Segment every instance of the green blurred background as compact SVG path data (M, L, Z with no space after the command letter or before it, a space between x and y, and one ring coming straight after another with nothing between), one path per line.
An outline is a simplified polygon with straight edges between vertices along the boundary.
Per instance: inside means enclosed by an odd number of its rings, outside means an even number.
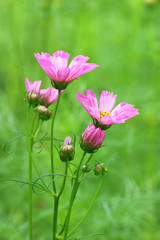
M113 126L106 132L105 147L96 153L92 161L92 166L97 161L104 162L107 167L111 161L110 171L104 178L104 182L98 198L89 216L74 236L81 237L94 233L101 233L105 235L92 237L96 240L155 240L160 239L160 164L159 160L160 146L160 103L159 99L160 91L160 3L150 4L143 0L47 0L0 0L0 56L1 60L0 71L0 148L1 152L0 167L0 179L9 178L27 180L28 172L28 156L25 137L16 140L7 146L6 151L12 153L8 154L3 150L4 145L11 139L25 132L25 123L27 104L24 100L25 92L24 77L28 77L30 81L43 80L42 87L50 87L50 81L39 65L34 56L35 52L47 52L51 54L57 50L68 51L71 55L70 59L81 54L91 57L89 62L98 63L100 67L74 81L63 94L56 122L56 137L63 139L67 131L73 130L77 136L76 162L81 154L78 146L79 136L91 121L89 116L76 99L76 91L83 92L88 88L94 90L98 98L102 90L108 90L118 95L116 103L127 102L134 105L140 110L140 115L122 124ZM17 183L0 181L0 240L28 240L28 187ZM52 199L44 194L40 195L34 194L34 227L34 240L51 239L52 225ZM71 227L82 217L90 202L100 179L91 173L82 185L78 194L72 216ZM35 158L41 171L45 174L50 173L49 142L45 142L41 155L34 151ZM68 186L61 202L61 209L59 223L62 223L67 205L65 200L70 193L70 186L68 182ZM50 133L50 120L43 127L42 132ZM63 171L63 165L57 157L56 169Z

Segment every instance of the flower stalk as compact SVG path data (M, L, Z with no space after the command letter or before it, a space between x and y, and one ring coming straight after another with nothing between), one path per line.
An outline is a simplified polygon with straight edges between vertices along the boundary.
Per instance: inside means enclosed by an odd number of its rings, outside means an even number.
M54 161L53 146L55 145L53 145L54 129L54 125L55 119L59 104L60 100L60 91L61 93L60 89L58 92L58 96L55 110L53 116L51 124L51 172L53 176L52 177L52 181L54 178ZM56 188L55 181L53 181L53 190L56 194Z
M64 240L68 239L67 238L68 231L70 219L72 209L75 198L80 184L79 181L79 174L81 167L83 161L86 154L86 152L83 153L83 154L77 170L75 182L73 187L71 195L69 204L68 211L65 224L64 233Z
M29 240L32 240L32 185L29 185L29 203L28 201L29 207L28 205L29 209ZM30 105L27 112L26 123L26 127L27 141L28 149L31 149L32 151L32 144L30 143L29 134L29 119ZM30 150L29 152L29 163L28 172L29 182L32 182L32 161L30 153Z
M100 190L103 180L103 175L101 175L100 181L97 189L95 194L89 207L87 211L80 221L68 234L69 237L76 229L78 229L78 228L84 221L88 215L91 210L96 199Z

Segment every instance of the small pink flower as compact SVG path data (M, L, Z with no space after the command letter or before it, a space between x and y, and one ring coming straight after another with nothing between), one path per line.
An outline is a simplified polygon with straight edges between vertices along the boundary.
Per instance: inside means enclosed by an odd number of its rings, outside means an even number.
M39 91L42 81L39 81L31 82L27 79L29 78L25 78L25 84L27 93L29 93L33 91L33 93L37 94Z
M90 153L98 149L102 145L105 135L105 131L101 130L101 128L96 128L93 124L89 124L89 125L85 131L82 135L81 144L81 148L85 151L89 153Z
M48 106L56 102L58 97L58 90L51 87L48 87L50 88L40 90L39 97L40 100L42 100L42 103L40 103L46 106ZM62 90L61 92L63 92Z
M99 127L104 130L111 126L113 124L125 123L125 120L129 119L139 114L137 109L134 108L134 105L128 104L124 102L119 104L113 110L113 108L115 104L117 95L112 95L114 94L107 91L102 91L100 99L100 103L98 108L98 105L97 100L95 94L89 89L85 91L86 96L78 92L77 94L77 98L78 100L81 104L87 111L92 117L96 126Z
M69 136L67 137L66 137L64 141L64 145L70 145L71 144L71 140L72 140L70 136Z
M65 89L69 83L73 82L72 81L80 76L85 74L89 72L98 67L98 65L93 63L86 63L89 58L84 56L80 55L74 58L71 62L68 67L67 67L70 54L66 52L62 51L57 51L52 55L54 56L50 56L48 53L44 53L38 54L39 53L34 54L40 65L44 71L49 77L54 85L54 87L60 90Z

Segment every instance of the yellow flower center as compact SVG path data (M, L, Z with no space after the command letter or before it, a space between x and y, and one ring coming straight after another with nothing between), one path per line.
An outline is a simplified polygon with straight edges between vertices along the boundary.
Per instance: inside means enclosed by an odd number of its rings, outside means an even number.
M112 116L110 112L102 111L100 111L100 119L104 116Z

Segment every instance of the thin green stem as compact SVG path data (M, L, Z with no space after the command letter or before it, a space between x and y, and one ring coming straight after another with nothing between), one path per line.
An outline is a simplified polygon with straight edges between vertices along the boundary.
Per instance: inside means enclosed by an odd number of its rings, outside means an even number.
M33 119L31 127L31 133L33 133L34 124L36 119L37 114L35 112Z
M32 240L32 185L29 185L29 203L28 201L29 205L29 240ZM28 149L31 149L32 147L30 143L29 134L29 119L30 105L27 112L26 123L26 129L27 139L27 143ZM28 171L29 178L29 182L32 182L32 161L30 153L29 155L29 167L28 169L29 173Z
M79 180L79 174L82 163L86 154L86 152L84 152L80 162L76 173L76 177L74 185L72 191L70 200L69 205L68 211L65 223L66 223L64 227L64 240L68 239L67 238L68 231L69 225L71 214L72 209L75 198L80 184L81 183L77 180Z
M54 179L54 164L53 149L53 144L54 128L54 124L57 111L60 100L60 92L61 92L59 89L58 94L57 102L56 106L53 116L51 126L51 166L52 180ZM56 194L56 188L55 181L53 181L53 189Z
M38 118L37 122L34 129L32 133L32 139L34 137L38 127L40 119Z
M103 179L103 175L102 174L100 181L96 192L88 209L86 213L77 225L69 232L68 236L70 236L83 222L88 215L90 211L91 210L94 203L100 190L102 183Z
M69 163L69 170L72 176L74 175L70 165Z
M54 207L53 222L53 240L56 240L57 226L58 212L59 197L58 196L54 198Z
M66 181L68 169L68 160L66 163L65 170L65 174L63 180L63 182L61 188L59 192L55 198L54 204L54 208L53 223L53 240L56 240L57 227L58 215L59 200L62 193L63 193Z
M48 188L45 182L41 176L39 171L37 167L34 159L32 154L32 150L34 135L35 134L37 129L35 127L34 132L35 133L31 133L29 136L29 114L30 106L27 114L27 125L26 123L27 127L26 125L27 133L27 142L29 154L29 164L30 168L29 166L30 170L33 162L34 167L39 178L43 184L45 188L46 188L48 192L52 194L50 190ZM32 191L32 187L31 185L31 190L29 191ZM36 125L38 128L38 123ZM31 177L31 172L30 175ZM37 122L39 122L38 120ZM31 180L32 182L32 179Z
M38 129L35 131L34 138L36 138L39 133L41 127L43 123L43 121L42 119L38 125Z
M54 163L53 146L54 146L53 143L54 131L54 127L55 119L59 104L60 100L60 95L61 91L59 89L58 94L58 96L56 105L52 120L51 125L51 169L53 184L53 190L55 194L54 200L54 204L53 221L53 240L56 240L57 226L58 211L59 197L56 193L56 185L54 179Z
M67 177L68 168L69 164L69 163L67 160L65 167L65 174L64 172L65 175L63 179L63 182L60 190L58 194L58 195L60 199L61 194L63 193L66 181Z
M90 161L94 153L93 153L91 154L90 155L88 159L85 163L86 166Z

